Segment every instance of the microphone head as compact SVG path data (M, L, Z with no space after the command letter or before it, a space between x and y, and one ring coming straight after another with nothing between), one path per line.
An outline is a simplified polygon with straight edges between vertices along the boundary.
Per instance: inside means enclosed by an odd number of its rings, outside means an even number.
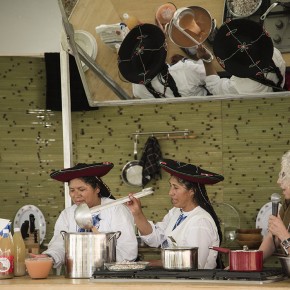
M277 193L273 193L271 196L271 202L274 203L279 203L281 200L281 196Z

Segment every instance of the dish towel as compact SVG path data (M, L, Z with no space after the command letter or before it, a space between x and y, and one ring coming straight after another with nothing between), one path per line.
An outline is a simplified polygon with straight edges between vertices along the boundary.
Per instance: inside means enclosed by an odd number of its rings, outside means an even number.
M161 149L158 140L153 136L149 137L144 147L143 153L140 162L143 168L142 171L142 183L143 187L153 178L161 178L161 168L158 162L162 157Z

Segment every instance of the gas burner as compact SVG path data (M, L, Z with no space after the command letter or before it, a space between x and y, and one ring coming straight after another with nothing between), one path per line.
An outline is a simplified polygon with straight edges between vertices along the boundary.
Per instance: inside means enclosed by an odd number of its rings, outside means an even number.
M117 271L101 270L96 270L93 275L93 279L137 279L166 280L174 280L178 281L182 280L201 281L232 281L230 282L237 281L255 281L261 283L268 283L276 281L284 280L286 277L283 272L281 268L266 268L261 272L232 272L225 270L218 269L206 270L190 270L186 271L178 270L166 270L162 268L149 267L144 270Z
M257 22L264 26L265 30L269 33L273 41L274 46L282 52L290 52L290 9L287 9L280 5L278 5L274 8L269 13L264 21L260 20L260 16L263 15L270 6L277 1L273 0L263 0L261 5L259 9L252 15L247 18ZM223 22L229 19L234 19L234 18L227 9L226 0L225 1L223 18ZM288 2L288 0L283 0L279 2Z

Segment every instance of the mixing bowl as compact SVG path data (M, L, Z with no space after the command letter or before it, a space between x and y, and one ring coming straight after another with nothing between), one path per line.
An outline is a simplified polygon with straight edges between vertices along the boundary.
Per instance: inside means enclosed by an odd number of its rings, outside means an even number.
M48 277L49 273L52 268L53 262L52 258L46 257L42 258L27 258L25 259L25 263L29 276L34 279L43 279Z

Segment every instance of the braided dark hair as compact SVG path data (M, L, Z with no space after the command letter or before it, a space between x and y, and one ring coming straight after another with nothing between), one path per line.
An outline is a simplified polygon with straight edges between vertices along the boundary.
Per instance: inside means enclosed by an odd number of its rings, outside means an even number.
M172 91L175 97L181 97L181 96L176 85L175 81L169 72L167 63L165 64L162 69L160 73L157 76L157 77L159 81L164 87L164 92L162 93L156 91L153 87L151 82L145 84L145 86L150 93L156 98L165 98L165 92L167 87L169 87Z
M214 221L217 227L218 233L220 240L220 245L222 242L223 237L219 219L208 197L206 189L204 184L195 183L179 178L178 177L178 181L185 186L187 190L191 190L192 189L195 193L194 198L197 204L200 206L210 214Z
M251 79L260 83L264 85L272 87L274 92L283 91L285 90L281 87L281 85L283 81L283 77L280 70L275 64L273 60L271 65L266 73L276 73L278 80L277 84L275 84L275 82L266 78L263 74L259 76L251 78Z

